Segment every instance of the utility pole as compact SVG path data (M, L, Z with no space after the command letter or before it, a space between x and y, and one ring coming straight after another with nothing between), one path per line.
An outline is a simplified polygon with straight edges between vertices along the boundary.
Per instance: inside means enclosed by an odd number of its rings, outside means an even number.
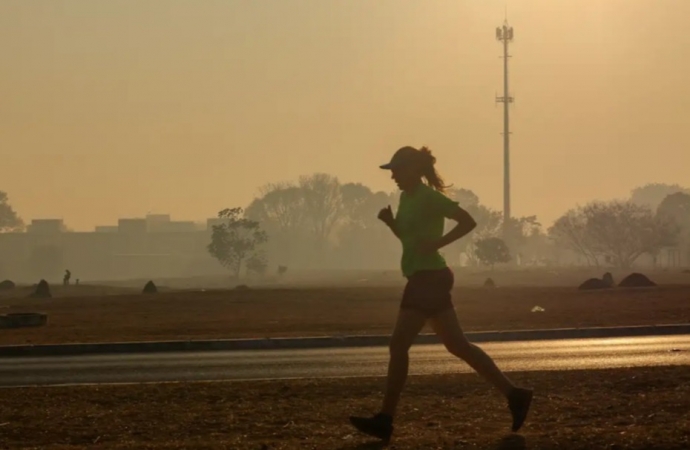
M504 76L504 89L503 96L496 97L496 102L504 104L504 127L503 131L504 157L504 196L503 219L503 230L504 238L507 238L508 229L511 216L510 185L510 138L509 115L509 107L514 99L509 93L508 61L510 57L509 52L509 45L513 40L513 28L509 26L506 19L502 27L496 27L496 39L503 44Z

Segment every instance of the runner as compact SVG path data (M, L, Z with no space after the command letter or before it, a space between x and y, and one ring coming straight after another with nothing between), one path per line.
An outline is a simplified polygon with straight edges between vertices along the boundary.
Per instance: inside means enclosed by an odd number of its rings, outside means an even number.
M435 168L436 160L428 148L403 147L394 154L390 162L380 167L392 171L392 178L402 192L397 213L394 217L390 206L381 210L378 216L400 240L403 248L401 266L403 274L408 280L403 293L400 309L391 340L386 390L380 412L371 417L350 417L351 422L360 432L388 441L393 433L393 420L399 398L407 378L409 361L408 352L416 337L428 320L449 352L464 361L505 395L512 417L512 431L517 432L525 421L532 399L532 390L517 387L506 377L483 350L468 341L461 328L451 298L454 276L438 250L466 235L474 229L476 224L472 217L455 202L444 195L445 184ZM445 217L458 223L449 233L443 235Z

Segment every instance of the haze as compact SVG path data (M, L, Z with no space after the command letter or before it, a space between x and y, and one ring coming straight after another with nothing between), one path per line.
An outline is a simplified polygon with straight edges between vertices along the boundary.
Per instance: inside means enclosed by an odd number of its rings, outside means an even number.
M167 212L177 219L203 220L225 207L247 206L261 185L321 171L389 192L394 184L376 167L401 145L430 145L448 181L476 192L483 203L500 210L502 203L502 115L493 98L501 89L500 47L493 32L504 20L506 0L412 0L346 1L302 0L260 1L50 1L4 0L0 5L0 123L3 190L10 194L13 206L24 219L60 217L74 230L90 230L97 224L116 224L118 217L144 216L147 212ZM690 140L686 131L690 94L687 52L690 36L685 30L690 4L687 0L508 0L509 23L516 29L511 62L513 95L513 214L537 214L545 225L572 206L597 198L624 197L633 187L649 182L687 183Z

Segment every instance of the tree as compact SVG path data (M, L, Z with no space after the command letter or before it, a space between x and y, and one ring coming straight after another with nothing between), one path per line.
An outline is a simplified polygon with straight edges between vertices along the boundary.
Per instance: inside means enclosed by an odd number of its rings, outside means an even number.
M500 226L504 232L503 236L507 244L514 254L519 256L519 264L543 264L549 261L553 256L553 246L547 235L544 231L536 216L532 215L533 216L511 217L506 227Z
M500 229L501 219L501 213L493 210L481 204L478 197L472 190L461 188L451 188L446 191L446 195L453 200L458 202L459 206L467 211L475 221L477 225L471 234L458 240L449 246L447 251L453 253L458 256L464 255L470 264L476 264L478 261L475 254L475 248L474 243L478 240L487 237L492 237L497 235ZM455 225L452 223L448 223L446 229Z
M377 219L377 215L382 208L396 203L396 194L381 192L373 192L367 187L357 183L348 183L341 186L341 191L344 211L341 219L334 232L336 247L333 254L335 266L342 269L358 268L375 269L391 267L399 257L399 242L386 226Z
M344 212L341 187L338 178L322 173L317 173L312 175L299 177L299 187L303 196L305 221L309 229L317 239L317 245L322 245L326 243L338 221L342 219Z
M343 218L342 223L348 225L354 225L360 227L365 227L371 223L376 219L376 215L378 211L371 210L373 202L374 193L368 187L358 183L346 183L341 186L341 198L343 210ZM386 206L385 204L380 206L381 208Z
M599 262L597 257L597 253L593 250L594 246L591 237L588 233L586 217L582 212L581 208L569 210L562 216L549 228L548 233L557 246L569 249L584 257L589 265L599 266Z
M218 217L225 220L223 224L213 226L211 242L207 247L209 253L225 267L231 270L236 278L239 277L243 263L248 259L253 260L262 256L257 247L268 240L268 236L261 228L259 223L255 221L242 216L243 208L233 208L220 211Z
M291 183L268 184L259 190L260 196L254 199L245 211L245 216L260 223L263 229L272 237L267 246L267 251L271 254L271 259L281 264L294 264L298 262L294 258L299 255L292 254L294 249L303 249L308 236L306 229L303 196L300 188Z
M535 215L530 216L519 217L510 217L508 223L507 230L507 234L516 240L520 240L541 231L541 224Z
M672 245L676 233L674 229L665 222L657 219L649 208L629 202L613 201L609 202L593 202L582 208L587 222L587 228L595 251L607 257L618 267L628 269L644 252L655 256L662 246Z
M338 224L342 221L345 214L341 189L341 185L336 177L318 173L308 176L299 177L298 183L286 183L270 184L260 189L260 195L247 208L246 217L261 223L263 228L270 233L272 242L268 249L278 262L300 267L323 266L329 244L333 243L334 233Z
M393 193L380 192L373 192L367 187L359 183L347 183L341 186L341 194L343 210L341 224L350 224L358 226L360 228L367 228L371 226L380 224L377 218L379 211L383 208L389 205L395 206L397 202L397 195Z
M656 212L657 216L674 222L683 229L690 229L690 194L680 192L668 195L664 198L659 205Z
M462 188L448 188L445 193L451 199L458 202L459 206L467 210L471 209L479 205L479 199L477 195L471 190Z
M295 229L303 227L305 223L304 204L304 199L300 188L290 183L280 183L276 184L269 184L259 189L261 195L252 201L245 211L246 216L259 221L264 224L272 224L283 231Z
M9 196L4 192L0 190L0 232L19 231L23 230L24 224L21 218L17 214L9 203Z
M649 208L630 202L612 201L610 202L592 202L583 207L568 211L564 216L558 219L549 232L555 240L583 255L598 265L598 258L602 257L621 268L629 268L645 252L655 257L663 247L675 245L679 229L672 223L662 217L655 216Z
M630 201L636 205L648 207L653 211L655 211L662 201L668 196L679 192L687 194L690 194L690 189L681 186L677 184L651 183L634 189L631 192Z
M268 263L266 258L264 254L260 253L255 253L248 258L246 262L246 269L248 273L252 273L259 276L259 277L263 277L266 273L268 268Z
M480 204L474 207L471 207L467 210L474 219L477 224L477 226L473 232L475 239L486 237L495 237L501 232L502 217L502 213Z
M677 227L679 236L677 244L687 245L690 241L690 194L679 192L666 196L657 209L656 215L659 220L673 225ZM678 250L680 250L676 244L674 254L678 257L679 255Z
M526 248L530 239L535 240L541 233L541 225L538 221L537 217L533 215L524 217L510 217L506 225L503 224L504 220L501 220L501 229L503 232L503 238L508 246L513 249L514 253L522 256L523 252Z
M489 237L478 240L474 245L477 258L484 264L491 266L492 271L496 263L508 263L511 259L510 250L506 244L502 239L495 237Z

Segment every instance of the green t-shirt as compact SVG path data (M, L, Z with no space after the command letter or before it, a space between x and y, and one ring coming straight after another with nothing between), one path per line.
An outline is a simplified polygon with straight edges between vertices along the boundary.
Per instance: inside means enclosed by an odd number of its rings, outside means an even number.
M403 274L406 278L420 270L435 270L447 268L446 262L438 251L427 254L422 254L417 251L417 246L420 242L438 240L444 235L444 220L458 207L458 203L450 199L440 192L423 183L410 193L403 192L400 197L400 201L396 215L395 222L403 249L401 264Z

